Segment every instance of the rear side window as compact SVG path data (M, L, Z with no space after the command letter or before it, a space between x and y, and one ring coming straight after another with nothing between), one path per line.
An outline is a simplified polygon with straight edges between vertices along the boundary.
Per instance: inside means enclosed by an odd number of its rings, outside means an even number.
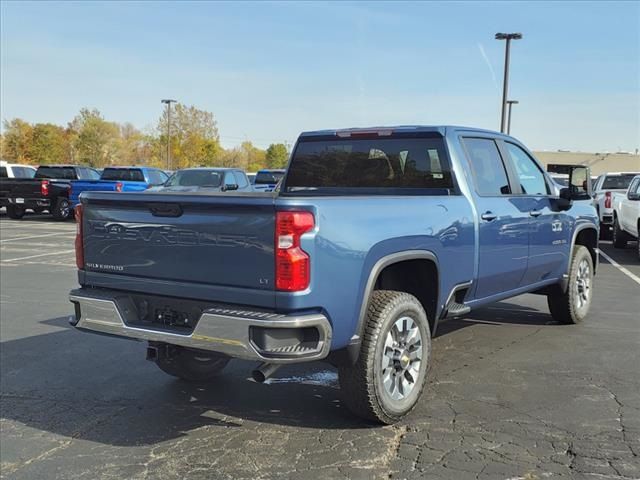
M375 189L377 194L379 189L394 190L398 193L429 193L425 190L437 189L437 193L443 194L453 187L453 179L447 154L442 137L432 138L400 137L377 138L352 138L324 140L304 139L298 143L292 158L286 181L285 192L292 192L310 190L329 193L333 190L349 190L354 192Z
M8 175L6 167L0 167L0 178L8 178Z
M18 178L33 178L34 174L35 174L35 170L25 167L12 167L13 172L15 177Z
M511 194L511 190L504 164L495 141L491 139L475 138L464 138L464 142L474 173L476 188L479 195L490 196L506 195Z
M39 167L35 175L35 178L56 179L67 179L72 180L77 179L76 172L74 167L55 167L43 166Z
M141 182L145 181L144 175L140 169L112 168L106 168L103 172L101 178L103 180L133 181Z
M613 190L615 189L626 190L629 186L632 180L636 174L625 174L621 175L616 175L606 176L603 182L602 189L609 189Z

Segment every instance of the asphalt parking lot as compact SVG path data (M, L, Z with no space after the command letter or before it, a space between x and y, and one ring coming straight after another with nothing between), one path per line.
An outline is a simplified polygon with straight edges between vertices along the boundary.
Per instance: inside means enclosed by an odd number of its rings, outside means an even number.
M67 318L73 312L66 293L76 285L73 240L75 225L32 215L16 222L0 216L1 306L0 343L0 445L1 477L9 479L189 478L224 479L287 478L411 478L446 479L640 478L640 279L640 265L632 244L626 251L614 250L608 241L600 246L627 274L603 258L596 278L591 317L579 326L557 325L550 318L544 297L525 295L472 313L469 318L444 324L435 339L430 384L417 409L401 424L388 427L370 426L351 416L341 405L335 372L320 363L309 368L285 367L266 386L249 380L252 363L232 362L223 378L209 385L192 386L169 377L145 359L145 344L80 333L68 327Z

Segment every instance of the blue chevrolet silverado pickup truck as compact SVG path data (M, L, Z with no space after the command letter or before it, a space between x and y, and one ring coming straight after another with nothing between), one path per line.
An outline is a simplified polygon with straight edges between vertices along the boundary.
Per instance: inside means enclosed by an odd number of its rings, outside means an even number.
M588 167L569 167L569 187L558 189L527 148L514 138L490 131L458 127L407 126L307 132L299 136L279 191L271 193L223 194L164 193L120 194L93 192L83 195L77 210L76 254L80 287L69 294L76 311L70 322L81 330L148 341L147 357L167 373L191 381L207 381L218 375L232 357L262 362L252 375L261 382L283 364L323 360L337 367L345 404L357 415L376 422L393 423L408 413L415 405L425 385L433 337L441 320L464 316L472 309L524 293L546 294L552 318L561 323L580 323L589 311L598 256L598 220L591 199Z
M152 187L162 185L166 182L169 177L165 172L159 169L151 167L123 166L117 166L115 167L108 167L103 170L99 179L85 180L78 180L71 182L71 191L69 197L72 206L75 207L79 202L79 197L83 192L98 191L129 192L140 192Z

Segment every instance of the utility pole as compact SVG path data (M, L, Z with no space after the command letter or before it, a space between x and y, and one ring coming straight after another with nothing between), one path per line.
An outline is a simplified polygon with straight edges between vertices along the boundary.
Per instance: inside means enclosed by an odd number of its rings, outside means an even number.
M162 99L160 102L167 105L167 118L168 122L167 129L167 170L171 170L171 154L170 150L171 142L171 103L176 103L176 100L170 99Z
M510 135L511 127L512 109L512 105L520 103L516 100L509 100L507 101L508 107L508 113L507 130L506 134Z
M518 40L523 38L521 33L495 33L495 39L500 40L506 40L504 73L502 102L501 121L500 131L505 134L506 121L508 90L509 71L510 53L510 44L511 40Z

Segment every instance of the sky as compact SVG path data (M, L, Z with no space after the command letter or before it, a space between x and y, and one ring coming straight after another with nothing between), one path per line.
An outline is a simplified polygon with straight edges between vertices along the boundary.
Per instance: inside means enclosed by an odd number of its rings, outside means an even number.
M162 112L161 98L172 98L214 113L225 148L250 140L262 148L274 142L294 142L300 131L330 128L412 124L450 124L499 129L505 42L494 40L495 32L523 32L524 39L512 42L510 97L520 102L513 107L512 134L533 149L596 152L633 151L640 146L640 2L392 2L323 3L319 2L71 2L16 2L3 0L0 4L0 115L3 120L19 117L30 122L48 122L66 125L82 107L98 108L107 120L132 123L140 129L153 128Z

